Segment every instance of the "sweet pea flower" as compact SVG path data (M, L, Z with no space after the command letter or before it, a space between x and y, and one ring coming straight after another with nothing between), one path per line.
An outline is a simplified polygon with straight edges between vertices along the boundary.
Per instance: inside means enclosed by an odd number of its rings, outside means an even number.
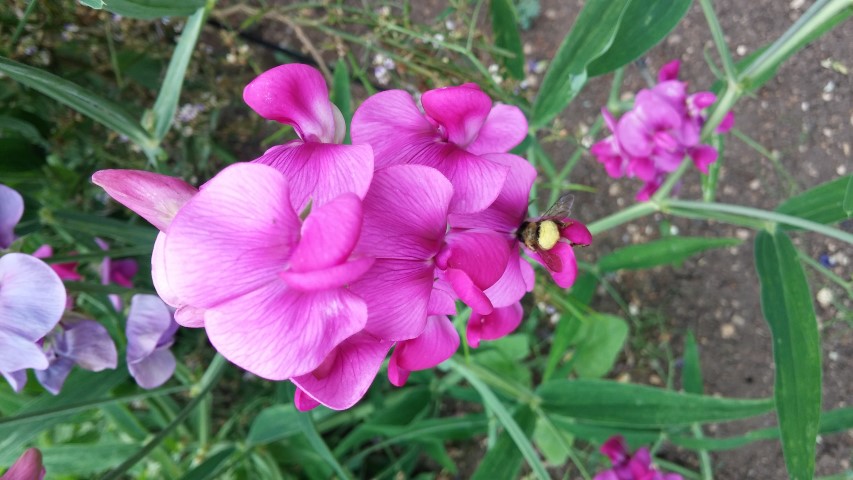
M43 465L41 452L35 448L28 448L0 478L0 480L41 480L45 477L46 471Z
M523 310L520 303L516 303L507 307L497 308L489 315L481 315L475 312L472 313L467 324L466 337L469 345L474 348L478 348L481 340L496 340L504 337L512 332L520 325L523 315Z
M65 308L66 294L64 286L55 272L46 264L33 256L20 253L10 253L0 257L0 371L16 391L20 391L26 381L26 368L45 369L49 367L49 360L42 348L37 342L48 334L59 322Z
M133 259L113 259L106 255L102 261L100 266L101 284L104 285L115 284L127 288L133 288L133 277L138 273L138 263ZM116 294L110 294L108 297L113 306L116 311L121 311L123 307L123 303L121 297ZM103 251L109 251L109 244L105 241L96 237L95 242Z
M339 109L330 102L328 88L320 72L313 67L299 64L288 64L276 67L261 74L246 86L243 93L244 100L253 110L266 119L293 126L299 138L283 145L272 147L254 162L272 166L281 172L289 181L291 202L295 211L300 212L311 202L315 207L326 203L345 193L353 193L362 199L370 186L374 164L372 149L366 145L341 145L346 133L345 121Z
M20 220L23 214L24 208L23 198L17 191L5 185L0 184L0 249L6 249L15 241L14 228Z
M678 474L660 472L652 466L650 454L648 448L642 447L633 454L629 454L627 444L622 436L614 436L607 440L601 447L600 451L612 461L612 468L597 474L593 480L682 480L682 476Z
M434 167L450 180L454 190L450 206L451 213L471 213L483 210L496 199L507 176L507 168L489 158L486 154L507 152L522 141L527 133L527 125L524 115L517 107L499 104L493 106L491 99L474 84L441 88L425 92L421 98L423 114L409 93L401 90L391 90L378 93L365 100L355 113L352 122L352 142L369 144L373 149L377 170L396 164L420 164Z
M82 276L77 272L78 262L65 262L63 263L55 263L49 264L50 266L62 281L78 281L82 280ZM54 254L53 246L46 244L42 245L31 254L35 257L41 259L52 257Z
M176 367L176 360L170 349L174 341L174 337L179 325L174 321L172 311L160 298L154 295L137 294L132 297L127 322L127 357L128 369L136 381L142 388L149 389L155 388L166 382L172 375Z
M425 330L417 338L397 343L391 356L388 368L389 381L396 386L403 386L406 382L411 371L424 370L432 368L451 357L459 347L460 341L459 335L449 318L445 315L432 315L428 317Z
M288 179L276 168L256 163L238 163L225 168L182 206L169 225L161 251L165 278L171 290L186 304L204 311L204 328L214 347L230 361L263 378L280 380L306 374L318 368L339 344L364 328L368 317L365 302L347 288L372 266L373 259L352 254L361 230L363 205L356 195L347 193L317 208L302 222L292 206Z

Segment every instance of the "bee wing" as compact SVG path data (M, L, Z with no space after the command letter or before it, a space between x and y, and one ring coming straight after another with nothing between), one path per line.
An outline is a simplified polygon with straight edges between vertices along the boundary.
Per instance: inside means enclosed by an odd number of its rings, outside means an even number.
M566 193L559 197L557 201L544 213L543 218L547 218L551 217L561 219L569 217L574 201L574 195L570 193Z

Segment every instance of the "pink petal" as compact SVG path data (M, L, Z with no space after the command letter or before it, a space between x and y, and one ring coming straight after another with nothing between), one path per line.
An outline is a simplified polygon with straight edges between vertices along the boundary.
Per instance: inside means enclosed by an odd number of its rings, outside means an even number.
M560 230L560 236L568 240L573 246L577 245L586 246L592 243L592 234L586 226L578 221L570 218L562 219L568 225Z
M520 303L516 303L507 307L497 308L489 315L483 316L473 311L467 325L466 336L469 345L474 348L478 348L481 340L497 340L511 333L520 325L523 315L523 310Z
M357 251L373 257L406 259L427 260L437 253L445 233L448 205L453 193L450 183L437 170L417 165L402 165L387 168L376 172L372 185L363 202L364 220L361 239Z
M0 330L6 334L33 343L48 334L60 320L66 305L66 295L65 288L58 276L47 264L32 256L20 253L9 253L0 257L0 318ZM0 368L0 371L14 371L18 368ZM13 350L1 349L4 354Z
M704 145L700 145L689 150L689 154L692 159L694 164L703 174L708 174L708 167L717 160L718 154L717 150L710 146Z
M271 148L260 157L252 162L270 165L283 173L290 187L290 196L293 208L299 213L310 203L315 207L320 206L345 193L353 193L362 199L366 193L372 178L374 165L372 149L367 145L343 145L309 142L294 141Z
M2 480L42 480L45 475L45 469L42 462L42 456L39 450L35 448L29 448L22 454L2 477Z
M435 315L428 318L426 327L422 334L414 339L398 343L392 355L392 361L404 369L410 371L423 370L432 368L451 357L459 346L460 341L458 333L449 318L443 315Z
M24 204L22 196L15 190L7 186L0 184L0 249L4 249L9 247L15 239L14 228L20 220L23 214L24 208Z
M482 211L494 202L500 193L504 182L508 174L509 168L489 159L471 154L455 146L446 144L434 144L427 148L423 148L418 155L410 160L413 163L422 164L435 168L451 181L454 191L449 210L453 213L470 213Z
M457 269L465 271L477 287L482 290L490 287L503 275L510 255L510 245L505 236L488 230L467 230L450 232L445 238L446 245L435 261L438 268L445 269Z
M464 148L472 154L502 153L507 152L522 142L528 133L528 123L522 111L516 106L501 104L496 104L491 109L485 122L480 129L475 140Z
M555 283L562 288L570 288L573 284L577 276L577 262L572 248L569 243L560 240L549 252L559 258L562 263L562 269L558 272L552 270L546 267ZM545 265L540 255L534 252L528 250L527 253L530 257L541 264Z
M661 67L659 71L658 77L658 81L661 82L672 80L677 80L679 72L680 66L680 60L673 60Z
M154 287L159 297L167 304L176 308L182 306L184 302L181 301L170 285L168 276L166 273L165 250L166 242L166 234L161 231L156 238L152 251L151 266L152 267L151 274Z
M723 119L716 129L716 133L726 133L732 129L735 123L735 118L733 112L729 111L731 112L727 112Z
M526 292L532 291L533 285L533 271L528 262L521 257L516 241L513 240L513 248L511 249L506 269L500 279L493 285L484 291L484 292L495 308L505 307L513 304L517 302L523 297Z
M294 404L298 410L304 412L309 411L315 408L321 404L312 398L301 389L297 387L294 396Z
M197 189L180 179L150 172L135 170L101 170L93 174L92 182L101 187L115 200L140 215L161 231L167 231L172 220L183 205L197 193Z
M423 115L416 105L410 94L401 90L390 90L375 94L365 100L355 112L351 124L351 133L353 144L367 144L372 147L377 170L388 166L407 162L410 157L416 154L423 145L428 144L439 138L438 133L435 128Z
M457 296L475 312L486 315L493 311L493 306L490 301L481 288L476 285L465 271L451 268L443 272L442 279L450 284Z
M362 278L351 285L350 290L366 302L369 314L365 331L380 339L392 341L411 339L419 335L424 329L434 276L434 267L425 261L418 261L391 259L377 259L370 270Z
M65 262L63 263L54 263L48 264L53 271L58 275L61 280L79 281L83 278L76 270L78 266L78 262ZM54 253L52 246L47 244L43 244L32 253L32 256L41 259L52 257Z
M405 385L409 377L411 372L403 368L398 365L394 356L393 352L387 368L387 372L390 383L395 386L400 387Z
M291 272L305 272L319 270L338 265L346 261L358 241L362 223L362 207L360 199L352 194L345 194L318 208L313 208L310 214L303 223L301 229L301 240L294 250L289 260Z
M244 101L262 117L292 126L304 141L327 143L341 143L337 136L335 114L329 98L329 91L321 73L313 67L301 64L286 64L268 70L257 77L245 87L243 94Z
M702 110L712 105L716 100L716 95L711 92L696 92L688 97L688 101L698 110Z
M456 304L455 306L456 297L450 285L442 281L436 281L433 285L428 306L428 315L456 315Z
M343 287L357 280L367 272L374 263L374 259L365 257L321 270L306 272L283 271L278 274L286 285L292 289L305 292Z
M464 148L476 138L479 131L485 122L491 110L492 102L488 95L478 89L465 86L452 86L427 91L422 96L421 100L425 113L443 128L446 140Z
M351 407L362 398L370 386L392 344L388 342L384 342L364 333L359 333L348 339L339 346L332 363L322 376L317 376L313 373L298 376L291 379L302 391L317 401L334 410L343 410Z
M629 455L628 452L628 448L624 438L620 435L610 437L600 448L601 453L609 458L614 465L621 464L626 461Z
M206 331L214 347L230 361L259 376L272 380L282 380L307 373L315 369L337 345L363 328L367 320L367 307L363 301L345 289L337 289L308 292L297 292L290 290L280 282L274 282L206 311L204 317Z
M207 183L205 187L183 207L172 223L165 244L165 260L168 283L179 298L194 307L208 308L255 290L272 281L278 281L278 273L285 265L299 237L300 221L290 206L287 182L281 173L269 166L247 163L237 163L225 169Z
M205 326L204 321L204 316L205 310L186 305L177 308L173 319L181 326L189 328L202 328Z

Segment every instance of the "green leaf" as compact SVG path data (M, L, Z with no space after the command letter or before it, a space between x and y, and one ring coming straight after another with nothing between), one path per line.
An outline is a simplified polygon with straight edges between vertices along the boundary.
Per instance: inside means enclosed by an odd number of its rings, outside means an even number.
M119 105L69 81L40 69L28 66L0 56L0 72L4 73L11 78L52 98L87 116L120 134L124 135L139 146L149 155L153 155L157 148L157 142L148 136L137 121Z
M277 441L300 433L301 431L297 418L300 414L293 405L276 405L263 410L252 422L249 433L246 439L247 444L251 446L260 445Z
M703 393L703 379L700 362L699 352L695 337L692 331L689 331L685 339L684 355L684 359L682 375L682 386L685 392L700 395Z
M238 450L233 446L228 446L209 456L200 464L191 470L185 473L180 480L203 480L217 478L221 478L218 474L226 461Z
M797 479L811 479L814 472L816 441L820 417L821 395L821 361L820 338L808 283L794 247L787 235L783 232L770 233L763 231L758 234L755 247L756 263L761 289L761 301L762 311L771 329L776 377L774 395L782 436L783 451L790 478Z
M846 190L842 203L842 207L848 217L853 216L853 175L851 175L847 183Z
M848 195L848 190L853 189L853 175L847 175L814 187L783 202L776 210L777 212L824 224L832 224L851 217L853 208L844 204ZM793 230L799 228L785 225L786 229Z
M508 431L504 430L499 436L493 447L488 451L471 478L475 480L490 480L496 478L517 478L523 461L522 454L514 443L512 438ZM533 432L536 424L536 417L530 407L521 406L512 417L528 439Z
M534 442L548 462L553 465L561 465L565 464L571 453L571 446L574 438L566 432L558 428L547 417L541 416L537 418L537 422L533 437Z
M545 75L534 103L531 124L535 129L544 126L563 110L575 97L586 83L587 77L587 66L606 51L612 43L618 29L629 0L587 0L569 34L565 37Z
M334 71L332 95L331 101L335 104L341 112L344 119L347 130L344 141L345 145L351 143L350 136L349 126L352 114L352 104L350 84L350 76L346 61L342 58L337 61Z
M624 14L625 21L621 22L612 44L608 50L589 65L588 72L590 77L601 75L615 70L638 58L665 38L675 27L687 12L692 4L692 0L632 0L628 6Z
M341 465L332 453L324 440L319 434L314 425L309 412L300 412L296 417L296 426L301 430L314 450L323 460L336 474L341 480L353 479L354 477L346 468Z
M572 358L574 371L582 378L599 378L609 372L622 349L628 334L628 324L621 318L606 314L594 313L586 318L580 331L575 339L576 347Z
M521 39L518 29L517 15L512 0L490 0L490 11L492 23L492 27L495 37L494 41L496 46L512 52L513 56L502 56L497 59L515 79L521 80L525 79L525 67L524 56Z
M157 98L151 112L153 116L153 135L158 143L164 138L173 122L187 68L204 23L207 12L205 8L199 8L188 20L182 31L181 36L173 53Z
M78 0L84 5L97 9L105 9L114 13L133 18L148 19L162 17L185 16L190 15L199 8L204 6L206 0L181 0L177 1L173 0Z
M0 115L0 130L4 130L14 132L34 144L47 149L50 146L36 127L30 123L15 117L6 115Z
M123 241L136 246L149 246L153 249L154 241L157 235L157 229L149 226L133 225L127 222L100 216L72 211L57 211L46 213L52 222L58 221L65 228L96 236L102 236Z
M118 464L127 456L131 454L139 448L139 444L133 444L109 442L94 444L67 444L41 448L45 469L49 472L61 473L63 475L74 475L84 477L89 477L94 474L111 468Z
M695 254L711 249L737 245L742 241L735 238L676 237L669 237L639 245L633 245L619 249L599 259L598 265L603 272L610 272L622 269L641 269L670 264L678 264Z
M552 377L556 368L561 362L575 339L579 334L582 328L583 322L578 318L573 315L566 313L560 317L555 329L554 337L552 341L543 375L543 381L546 381Z
M773 399L748 400L742 399L729 399L688 394L641 385L600 380L552 380L542 384L536 391L542 399L542 408L548 412L575 418L582 421L633 428L641 427L687 425L695 423L719 422L751 417L772 411Z

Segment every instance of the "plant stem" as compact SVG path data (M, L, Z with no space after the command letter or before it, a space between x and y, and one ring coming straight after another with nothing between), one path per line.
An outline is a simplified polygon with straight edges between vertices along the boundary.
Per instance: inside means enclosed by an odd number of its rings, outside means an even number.
M587 226L592 234L595 235L633 220L650 214L660 210L658 204L654 202L643 202L631 206L592 223Z
M712 4L712 0L699 0L700 4L709 26L713 40L720 56L727 80L730 84L736 81L737 72L730 52L725 41L724 35Z
M38 0L31 0L27 6L14 32L10 41L10 53L11 53L20 36L23 32L29 17L33 12Z

